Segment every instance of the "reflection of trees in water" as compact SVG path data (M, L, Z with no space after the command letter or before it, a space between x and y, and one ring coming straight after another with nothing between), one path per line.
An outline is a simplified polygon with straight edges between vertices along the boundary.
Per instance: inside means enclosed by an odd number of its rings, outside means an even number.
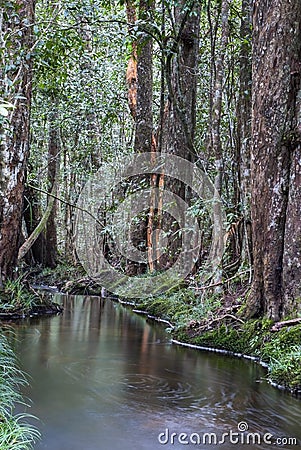
M251 431L282 433L288 436L298 435L300 427L300 407L265 384L256 382L263 374L260 368L246 361L205 353L168 344L168 337L161 326L146 323L144 318L137 316L115 303L97 298L69 297L64 299L65 312L62 316L30 320L30 327L18 324L16 334L21 345L20 350L23 369L32 376L33 385L23 391L33 400L33 412L45 422L47 433L54 435L72 431L74 438L86 439L85 426L89 427L92 423L92 431L101 440L108 431L119 438L128 422L135 431L138 445L146 442L146 437L164 431L167 426L173 432L227 432L230 428L235 432L240 421L246 419ZM57 448L52 445L48 443L47 448ZM72 421L75 416L82 419Z
M89 355L90 362L94 361L98 353L100 337L100 329L102 314L104 307L104 300L98 297L66 296L62 296L61 300L63 304L64 310L63 314L58 317L40 318L32 319L30 323L39 327L39 338L36 342L32 351L36 352L39 362L43 365L48 365L50 361L62 362L72 359L76 360L80 359L79 350L83 357Z
M88 354L92 361L96 356L98 352L100 337L100 333L102 316L102 312L104 308L104 300L99 297L81 296L64 296L63 300L64 312L61 318L59 330L60 344L72 350L73 346L77 352L76 347L80 347L84 356Z

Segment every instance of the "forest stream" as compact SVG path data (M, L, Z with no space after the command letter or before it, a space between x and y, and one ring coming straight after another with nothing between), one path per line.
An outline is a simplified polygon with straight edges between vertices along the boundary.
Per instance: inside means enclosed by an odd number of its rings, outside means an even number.
M17 341L17 352L22 369L30 376L30 384L24 390L32 405L29 412L40 419L34 422L42 433L42 439L34 449L65 450L144 450L192 448L208 449L214 447L226 450L232 448L269 449L274 448L300 448L301 438L300 418L301 412L301 401L270 386L265 380L265 371L258 364L245 360L180 347L170 343L170 337L162 325L151 323L117 303L105 298L76 296L56 296L55 300L64 304L64 314L54 317L32 318L15 325Z

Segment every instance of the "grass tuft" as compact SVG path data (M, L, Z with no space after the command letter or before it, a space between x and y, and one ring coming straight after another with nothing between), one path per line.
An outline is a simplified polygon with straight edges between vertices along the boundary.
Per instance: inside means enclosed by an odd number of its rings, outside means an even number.
M34 444L40 437L40 432L28 422L34 417L27 413L14 415L14 409L17 404L27 406L20 392L20 387L28 383L24 373L18 368L14 353L8 343L6 336L0 334L0 450L29 450L34 448Z

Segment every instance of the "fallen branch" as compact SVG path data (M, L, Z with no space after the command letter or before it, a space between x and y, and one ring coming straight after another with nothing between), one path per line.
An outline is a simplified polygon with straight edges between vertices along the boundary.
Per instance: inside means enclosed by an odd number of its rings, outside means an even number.
M234 315L226 313L222 316L209 320L206 322L202 324L193 323L195 332L194 336L198 335L201 332L212 329L214 324L221 322L225 319L228 318L232 319L243 324L246 323L241 319L239 318Z
M18 260L21 260L27 253L38 238L41 233L44 229L52 211L54 204L55 199L55 195L57 191L57 182L55 181L52 188L51 193L49 193L49 199L47 207L39 223L36 227L31 234L22 245L19 250L18 255Z
M292 319L275 323L271 329L272 332L276 332L285 327L289 326L293 325L292 326L296 325L301 324L301 318L295 318L297 319Z
M222 316L212 320L210 323L210 325L215 322L218 322L223 320L224 319L229 317L230 318L234 319L234 320L239 322L243 324L246 323L243 320L231 314L226 314Z
M250 269L246 269L248 270L245 270L236 274L233 276L225 280L220 281L216 283L206 286L202 286L194 288L196 290L204 290L208 289L224 284L228 283L228 282L233 280L241 275L245 274L250 272Z

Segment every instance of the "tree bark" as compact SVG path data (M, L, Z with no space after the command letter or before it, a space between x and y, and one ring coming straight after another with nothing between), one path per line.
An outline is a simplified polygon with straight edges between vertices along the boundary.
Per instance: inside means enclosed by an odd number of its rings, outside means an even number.
M198 2L187 2L182 0L174 6L174 28L177 34L174 38L174 45L167 57L165 72L168 91L168 98L160 139L162 147L162 152L176 155L192 162L195 161L194 139L196 122L196 109L198 66L200 15L200 6ZM162 227L168 240L167 251L163 251L157 268L169 268L176 259L181 246L180 228L185 226L183 217L182 223L176 223L173 218L163 213ZM190 197L189 189L176 179L164 179L165 189L172 192L185 201L189 201Z
M242 228L243 229L242 238L239 243L240 264L244 265L246 263L251 267L253 262L252 257L252 240L250 222L251 224L250 209L250 200L251 196L250 187L250 166L251 136L252 132L251 128L252 112L251 92L252 82L251 42L252 30L252 8L253 0L242 0L242 6L241 11L242 13L240 35L241 42L240 55L239 82L239 94L236 114L237 116L237 168L239 188L239 193L236 199L236 204L238 204L240 213L243 217Z
M58 112L58 100L54 92L52 100L52 111L50 111L49 120L49 131L48 154L48 182L52 191L53 189L56 196L58 183L60 164L60 159L59 126L57 122ZM50 196L47 200L47 210L49 210L49 215L46 222L45 241L46 248L45 255L45 266L47 267L54 268L57 263L58 254L57 241L56 216L57 210L57 200Z
M290 170L290 179L288 199L286 219L284 239L283 258L283 302L284 300L283 316L294 315L301 312L301 248L300 225L301 197L301 154L300 143L293 152Z
M8 74L9 78L15 82L8 89L4 78L2 82L2 92L15 107L9 115L9 130L5 131L4 138L1 144L0 216L0 268L2 280L12 276L15 269L20 241L26 167L29 151L30 112L32 88L32 58L30 53L33 41L32 29L33 31L35 0L21 0L17 1L19 21L15 16L16 12L12 6L7 6L6 19L3 23L1 33L11 30L10 47L5 48L7 60L16 65L15 71Z
M252 126L253 142L251 154L251 210L253 237L254 275L251 293L249 297L247 315L252 316L265 315L274 320L279 320L288 311L288 297L296 299L300 294L301 263L300 254L300 212L301 208L300 195L300 99L301 39L301 3L297 0L293 1L287 0L255 0L253 18L253 117Z
M231 0L222 0L221 5L221 34L216 57L214 75L215 73L212 96L211 109L211 138L212 150L215 156L215 165L216 173L214 181L214 186L215 192L213 210L213 221L215 226L219 223L219 219L222 215L222 207L220 199L222 194L224 168L222 143L221 138L221 123L223 108L223 86L225 71L225 60L230 32L229 21L230 8ZM215 283L219 283L222 278L222 267L216 267L215 270L214 279ZM222 242L218 240L216 249L214 250L216 256ZM219 229L217 233L222 241L223 238L223 230ZM221 290L220 286L216 289Z
M127 75L129 86L129 103L132 114L135 119L135 132L134 149L135 153L149 153L152 151L153 135L153 94L153 75L152 60L153 44L152 39L144 30L145 25L142 23L139 36L133 47L133 54L128 66L128 73L130 67L132 76L131 81ZM129 239L136 248L140 248L143 252L147 247L148 230L146 212L139 219L138 224L131 226ZM129 256L127 261L126 270L128 275L134 275L145 272L146 267L146 262L131 261ZM145 0L140 0L139 7L139 20L144 21L148 20L152 9L152 2ZM135 14L130 8L131 4L128 2L128 16L132 21ZM136 181L137 187L142 180L138 177ZM137 79L135 79L135 66L137 71ZM136 100L134 97L136 89Z
M128 62L126 76L126 80L128 87L128 103L131 114L134 120L136 118L137 110L137 40L133 39L131 56ZM136 9L132 1L133 0L126 0L126 9L128 24L129 32L130 36L132 32L132 27L134 26L137 19L136 14Z
M247 217L249 216L250 196L250 162L251 140L251 125L252 105L251 98L252 74L251 47L252 25L252 6L253 0L242 0L242 12L240 36L241 41L240 56L239 81L239 95L237 109L237 138L238 160L240 163L239 171L240 191L240 200L242 204L243 212Z

